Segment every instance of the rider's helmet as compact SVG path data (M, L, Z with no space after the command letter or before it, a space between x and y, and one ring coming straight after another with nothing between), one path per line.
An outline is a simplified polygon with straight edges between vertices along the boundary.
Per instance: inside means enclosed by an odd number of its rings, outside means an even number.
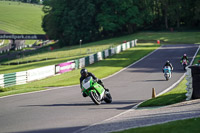
M188 55L184 54L185 57Z
M169 64L170 63L168 59L166 62L166 64Z
M86 77L88 73L87 69L83 68L83 70L82 68L80 72L81 76Z

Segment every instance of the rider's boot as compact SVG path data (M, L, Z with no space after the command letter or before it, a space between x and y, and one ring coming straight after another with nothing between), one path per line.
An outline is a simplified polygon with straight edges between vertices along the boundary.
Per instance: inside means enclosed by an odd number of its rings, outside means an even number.
M105 91L109 92L109 89L105 88L104 87Z
M82 91L82 96L85 97L87 97L87 94L83 92Z
M169 77L171 78L172 77L172 73L171 72Z
M98 80L98 82L105 90L105 91L109 92L109 89L105 88L105 87L102 81L100 80Z

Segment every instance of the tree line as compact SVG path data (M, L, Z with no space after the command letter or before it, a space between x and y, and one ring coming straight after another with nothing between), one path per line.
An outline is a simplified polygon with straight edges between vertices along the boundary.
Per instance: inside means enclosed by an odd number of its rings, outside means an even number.
M84 42L89 42L107 38L114 37L127 34L131 34L137 31L146 30L170 30L177 29L175 30L188 29L200 29L200 0L47 0L43 3L44 5L43 10L44 14L42 26L45 32L46 32L50 39L59 40L60 45L62 46L79 44L80 39Z

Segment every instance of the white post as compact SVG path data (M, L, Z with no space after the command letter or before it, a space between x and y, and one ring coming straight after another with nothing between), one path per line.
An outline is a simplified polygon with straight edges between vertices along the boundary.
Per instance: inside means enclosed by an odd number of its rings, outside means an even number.
M81 46L82 40L80 40L80 55L81 53Z

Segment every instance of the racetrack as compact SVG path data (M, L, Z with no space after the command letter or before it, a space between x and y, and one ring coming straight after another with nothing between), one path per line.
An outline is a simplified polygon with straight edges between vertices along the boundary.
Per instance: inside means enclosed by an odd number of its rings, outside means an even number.
M106 87L110 89L111 94L113 98L113 102L109 105L104 103L98 106L93 103L90 98L83 98L81 95L79 85L70 87L66 87L54 88L50 90L34 93L1 98L0 99L0 132L24 132L28 133L37 132L79 132L86 127L113 117L131 108L140 102L145 100L151 98L152 88L156 88L156 94L161 92L176 82L184 73L182 66L180 64L180 57L186 52L190 61L198 48L198 45L189 44L191 45L166 45L160 48L147 57L119 73L103 80ZM161 69L166 61L166 60L170 60L174 67L172 78L168 81L165 80Z

